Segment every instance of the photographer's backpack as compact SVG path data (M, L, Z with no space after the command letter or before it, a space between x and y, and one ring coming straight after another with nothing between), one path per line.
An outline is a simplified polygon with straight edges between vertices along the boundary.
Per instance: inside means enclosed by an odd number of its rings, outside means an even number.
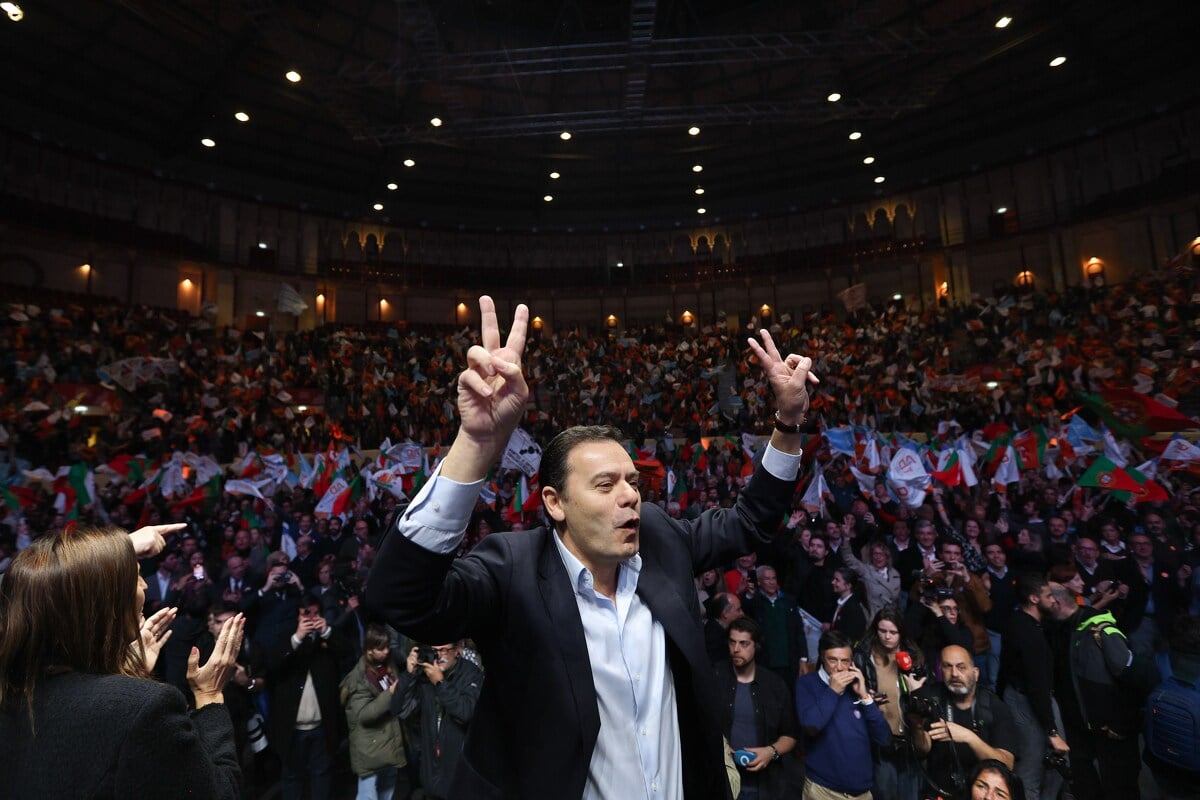
M1148 750L1159 759L1180 769L1200 773L1200 691L1195 684L1183 681L1174 676L1161 682L1150 694L1147 700L1145 738Z

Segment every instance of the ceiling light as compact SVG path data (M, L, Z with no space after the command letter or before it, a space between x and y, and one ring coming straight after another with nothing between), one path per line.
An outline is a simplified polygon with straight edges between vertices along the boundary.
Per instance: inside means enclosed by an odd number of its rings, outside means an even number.
M268 244L264 242L258 242L257 246L259 247L257 248L264 250L268 249Z
M398 188L398 184L391 182L386 185L386 188L391 191L396 191Z
M621 268L623 268L624 264L623 261L617 261L616 263L616 267Z
M250 115L243 111L237 111L234 115L235 119L240 122L244 123L250 121Z
M401 163L407 168L411 168L415 166L415 161L410 158L405 160Z
M706 212L706 208L702 207L698 207L700 208L697 208L697 213L700 214L705 214Z
M84 405L76 405L73 409L74 413L79 414L86 414L88 411L88 406ZM19 21L18 19L13 21Z
M998 388L999 383L996 381L989 381L985 383L985 387L990 390L994 390L994 389Z
M697 195L703 195L705 191L703 187L699 186L697 186L693 192Z
M693 126L688 129L688 134L692 136L696 136L700 134L701 130L698 126Z
M266 317L265 312L261 310L257 310L255 313L256 318L257 317Z
M878 184L884 182L886 177L882 176L878 176L874 178L874 182Z
M562 131L560 134L560 139L564 141L568 141L572 138L572 134L568 131Z
M875 156L868 156L863 159L863 165L869 165L875 162Z
M892 297L893 301L899 301L902 299L902 295L899 293L895 293Z
M443 122L441 118L435 116L430 119L430 124L434 127L438 127L442 126Z
M1011 17L1007 16L1001 16L995 23L995 27L999 29L1003 29L1008 27L1011 23L1013 21Z
M861 131L854 131L849 134L848 138L851 140L857 140L861 139L862 135Z
M703 166L699 164L695 164L697 165L693 165L692 170L695 173L699 173L703 171Z
M1007 207L1001 206L996 209L996 213L999 214L1003 214L1007 212L1008 211Z
M384 207L382 203L375 203L372 208L376 211L382 211Z
M842 96L839 92L832 92L827 96L827 100L832 103L835 103L841 100Z
M213 139L205 137L201 139L201 144L206 147L211 148L215 147L216 143Z
M301 74L294 70L289 70L285 75L286 79L290 82L295 83L299 83L302 79Z
M545 202L552 202L553 200L553 196L549 194L547 194L543 196L544 203Z
M1049 66L1053 67L1057 67L1062 65L1067 61L1066 57L1061 55L1054 58L1049 62Z
M549 172L549 178L555 180L559 179L561 177L559 172L555 171Z
M22 20L24 15L23 11L19 5L13 2L2 2L0 5L0 9L4 10L11 21L18 22Z

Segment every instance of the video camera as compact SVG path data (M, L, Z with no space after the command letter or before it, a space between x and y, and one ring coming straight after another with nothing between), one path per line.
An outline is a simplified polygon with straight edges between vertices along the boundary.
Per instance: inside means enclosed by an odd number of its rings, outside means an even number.
M954 592L952 588L940 585L931 578L925 578L921 580L920 587L921 597L926 600L934 601L934 602L954 597Z

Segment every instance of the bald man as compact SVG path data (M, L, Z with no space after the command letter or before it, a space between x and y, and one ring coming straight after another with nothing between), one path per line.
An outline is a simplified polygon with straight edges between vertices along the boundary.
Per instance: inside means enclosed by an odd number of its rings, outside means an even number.
M932 719L910 718L914 746L919 756L928 756L926 793L957 796L960 781L965 781L979 760L994 759L1012 768L1017 739L1017 730L1010 710L992 691L978 684L979 672L970 653L961 646L948 646L941 651L943 683L931 687L927 695L937 708L937 717Z

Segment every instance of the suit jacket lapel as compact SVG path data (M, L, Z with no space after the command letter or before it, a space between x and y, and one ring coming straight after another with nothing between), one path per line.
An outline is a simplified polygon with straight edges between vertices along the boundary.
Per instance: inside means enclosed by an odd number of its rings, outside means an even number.
M600 725L595 689L586 641L573 586L551 537L556 534L547 529L545 543L539 556L538 573L538 585L552 629L556 632L559 645L558 651L564 661L571 688L586 752L590 753L595 744Z
M673 590L669 577L656 559L648 558L644 548L642 554L642 567L638 582L637 594L651 611L654 619L662 624L665 633L694 665L701 654L688 644L694 644L702 641L691 628L695 628L696 622L686 608L678 593Z

